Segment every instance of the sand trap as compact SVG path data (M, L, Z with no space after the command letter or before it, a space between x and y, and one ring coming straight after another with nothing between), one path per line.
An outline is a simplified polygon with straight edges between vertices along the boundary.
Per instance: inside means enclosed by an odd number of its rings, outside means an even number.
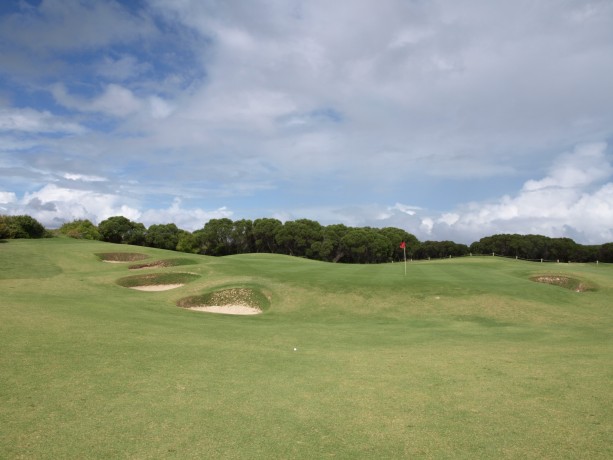
M130 289L132 289L141 291L156 292L169 290L184 286L184 284L161 284L159 285L150 285L138 286L130 287Z
M132 261L128 261L112 260L104 260L102 261L106 263L119 264L124 264L129 263Z
M225 305L223 306L203 306L189 307L188 309L190 310L213 313L217 313L233 315L254 315L262 313L262 310L252 307L241 305Z

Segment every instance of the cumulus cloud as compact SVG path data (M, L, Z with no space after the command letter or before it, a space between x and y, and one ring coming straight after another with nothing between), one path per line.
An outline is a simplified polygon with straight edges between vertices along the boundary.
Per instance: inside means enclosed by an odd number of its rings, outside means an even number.
M547 176L540 180L530 180L525 183L523 189L524 192L531 192L541 190L547 188L578 188L587 186L593 183L597 183L613 175L613 167L607 159L605 155L606 147L606 143L595 143L579 146L571 153L564 154L558 158Z
M420 222L403 220L403 225L409 228L422 239L452 239L466 243L478 240L482 236L503 233L540 234L553 237L567 236L584 243L596 244L613 241L613 184L610 180L613 175L613 166L607 155L607 143L580 144L571 152L560 155L554 162L547 176L540 179L528 180L518 192L512 195L505 195L496 200L484 202L473 202L461 205L453 212L432 214L427 210L417 212Z
M44 133L67 134L79 134L86 131L83 127L76 123L66 120L54 115L48 111L40 111L29 108L0 108L0 132L3 131L14 133Z
M147 226L154 224L167 223L174 223L180 228L185 230L192 231L202 228L210 219L231 218L234 213L226 207L221 207L215 210L207 211L200 208L185 208L181 206L181 200L175 197L171 206L165 209L150 209L143 212L139 220Z
M141 215L140 210L126 204L124 197L114 194L101 193L88 190L80 190L63 187L53 184L49 184L36 191L25 193L20 200L12 202L10 208L11 214L25 213L31 215L50 228L58 227L64 222L80 219L88 219L95 223L115 215L121 215L136 221Z
M65 107L81 111L92 112L100 112L116 116L125 116L140 110L142 106L141 101L128 89L116 84L111 84L107 85L102 94L92 99L87 99L69 94L63 84L57 84L52 87L52 93L57 102Z
M4 204L8 204L16 202L17 200L16 194L14 192L10 192L0 191L0 203Z
M132 220L141 222L147 226L154 224L175 223L178 227L189 231L193 231L201 228L211 219L218 218L231 218L234 213L226 207L209 210L198 208L183 207L180 199L176 197L168 208L152 209L144 209L142 204L134 203L128 204L124 196L117 194L96 192L91 190L74 189L53 184L47 184L39 190L26 193L20 199L14 192L0 192L0 210L8 214L27 214L37 219L44 225L50 228L56 228L67 222L77 219L90 219L95 225L110 217L120 215ZM91 181L92 178L85 177L85 181ZM74 175L81 181L82 176ZM95 182L101 178L93 178Z
M162 119L168 117L174 110L173 105L159 96L153 95L146 97L137 97L130 89L115 83L112 83L105 86L101 94L92 98L87 98L70 94L62 84L56 84L52 86L51 91L56 101L65 107L82 112L96 112L117 117L126 117L134 114L141 113L155 119Z

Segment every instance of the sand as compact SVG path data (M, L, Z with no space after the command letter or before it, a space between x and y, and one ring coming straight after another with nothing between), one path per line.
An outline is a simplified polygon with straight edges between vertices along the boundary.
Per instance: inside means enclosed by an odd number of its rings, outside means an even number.
M217 313L235 315L254 315L262 313L260 309L242 305L226 305L222 306L205 306L189 307L190 310L206 312L213 313Z
M182 286L185 284L161 284L159 285L152 285L136 286L129 288L132 289L142 291L155 292L164 291L174 289Z

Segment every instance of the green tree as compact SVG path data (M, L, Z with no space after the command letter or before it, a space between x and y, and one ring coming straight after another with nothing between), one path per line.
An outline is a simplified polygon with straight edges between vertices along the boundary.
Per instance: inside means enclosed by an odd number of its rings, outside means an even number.
M393 250L393 254L392 256L394 260L399 261L404 259L404 250L400 248L400 244L405 241L406 245L406 253L408 258L412 258L419 245L418 239L413 235L401 229L393 227L386 227L379 230L381 234L388 239Z
M80 219L65 223L59 228L59 233L77 239L102 240L102 236L97 227L90 221L86 219Z
M232 239L236 253L250 253L255 252L255 242L253 234L253 222L247 219L243 219L234 222L232 232Z
M22 238L26 239L35 238L42 238L47 234L46 230L42 224L32 217L28 215L23 215L9 216L5 215L0 217L0 238Z
M332 262L337 262L341 260L345 254L342 245L342 238L346 235L349 230L349 228L342 224L334 224L324 227L322 230L322 235L323 239L320 241L315 241L311 246L313 257L320 260Z
M99 224L98 228L103 240L108 242L138 245L144 245L146 229L142 223L135 223L123 216L113 216L103 221Z
M602 262L611 263L613 263L613 242L609 242L611 243L606 243L601 245L598 252L598 260Z
M344 250L348 256L346 261L357 263L380 263L390 261L393 250L388 239L377 230L369 227L350 229L342 239L342 245Z
M207 222L201 232L197 235L200 240L201 253L214 256L221 256L235 253L235 249L233 235L233 231L234 225L231 219L227 218L212 219Z
M163 249L172 250L176 250L179 240L182 231L173 223L167 224L155 224L150 226L147 230L145 237L145 244L148 246Z
M196 254L199 253L200 249L196 235L187 231L181 230L179 236L176 248L177 251Z
M297 219L299 220L286 222L277 232L275 237L277 245L282 248L283 252L290 255L302 257L303 256L311 258L315 252L312 247L314 243L321 242L323 238L321 225L317 222L307 219Z
M278 246L276 242L276 233L284 226L279 220L271 218L260 218L253 221L253 235L256 252L273 253L278 252Z

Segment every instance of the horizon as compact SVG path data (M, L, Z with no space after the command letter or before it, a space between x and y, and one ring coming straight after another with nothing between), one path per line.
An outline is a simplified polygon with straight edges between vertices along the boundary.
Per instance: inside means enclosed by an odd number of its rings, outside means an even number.
M467 244L498 233L537 234L589 245L613 242L613 3L574 0L561 5L550 0L526 8L515 3L472 0L461 5L449 0L413 4L398 0L351 2L226 2L102 1L87 5L75 0L30 0L0 4L0 214L28 214L50 229L80 218L96 224L117 214L145 225L173 223L190 232L201 228L212 218L251 219L270 217L285 221L307 218L325 225L341 223L351 227L402 228L422 241L450 241Z

